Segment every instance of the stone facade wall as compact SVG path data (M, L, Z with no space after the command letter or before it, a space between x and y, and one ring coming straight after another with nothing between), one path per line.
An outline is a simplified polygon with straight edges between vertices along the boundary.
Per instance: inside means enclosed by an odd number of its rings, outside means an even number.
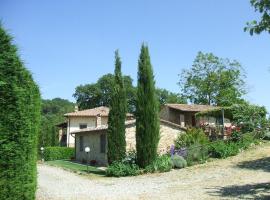
M105 153L101 153L100 140L100 135L102 134L106 134L106 131L98 131L96 132L84 133L80 133L76 134L76 144L75 148L76 154L76 160L80 162L92 160L96 160L98 165L107 165L107 154ZM80 136L84 137L83 138L83 151L80 151ZM90 146L90 152L88 156L87 157L87 153L84 152L84 148L88 146L89 148ZM107 144L106 146L106 151L107 149ZM107 143L107 139L106 137L106 141Z
M185 131L166 124L161 122L160 125L160 139L158 147L158 152L162 154L163 154L169 151L170 147L174 144L174 140L176 139L179 134L181 134L185 133ZM134 150L136 149L136 138L135 134L136 132L136 128L135 124L126 128L126 137L127 151Z
M170 115L169 111L169 107L165 106L164 105L160 111L159 115L161 119L168 121L169 121L169 113Z
M99 165L107 165L107 154L105 153L100 153L100 135L103 134L107 134L107 130L102 131L79 133L76 134L76 160L77 160L81 162L88 159L97 161ZM161 122L160 125L160 139L158 147L158 153L163 154L169 152L170 147L174 144L174 140L176 139L179 134L183 134L186 132L183 130L173 126L166 123ZM128 125L126 128L126 150L128 151L135 150L136 148L136 129L135 122L134 124ZM80 151L80 136L83 136L83 147L89 146L91 150L90 154L90 158L87 158L87 155L84 151ZM106 138L106 143L107 141L107 136ZM107 149L107 144L106 146L106 151Z

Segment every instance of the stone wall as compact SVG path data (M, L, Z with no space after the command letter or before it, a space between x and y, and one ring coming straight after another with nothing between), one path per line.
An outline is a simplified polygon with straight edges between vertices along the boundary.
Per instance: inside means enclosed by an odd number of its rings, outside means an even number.
M76 160L80 162L92 160L96 160L98 165L107 165L107 154L105 153L101 153L100 140L100 135L102 134L106 134L106 131L96 131L98 132L80 133L76 134L76 140L75 138L76 144L75 148L76 154ZM80 151L80 136L84 137L83 138L83 151ZM87 157L87 153L85 153L84 148L88 146L89 148L90 146L90 152L88 156Z
M164 154L164 153L168 152L172 144L173 146L175 140L179 134L181 134L185 133L185 131L179 128L174 127L165 123L161 122L160 125L160 139L158 147L158 153ZM136 149L136 140L135 135L136 129L135 124L133 125L131 125L126 128L126 137L127 151L134 150Z

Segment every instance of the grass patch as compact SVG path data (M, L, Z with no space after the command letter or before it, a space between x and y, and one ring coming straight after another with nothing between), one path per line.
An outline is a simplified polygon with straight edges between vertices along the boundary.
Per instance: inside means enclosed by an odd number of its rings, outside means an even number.
M102 176L105 176L105 171L92 166L88 166L88 172L87 170L87 166L79 163L71 162L73 161L63 160L53 160L55 161L50 161L44 162L47 164L53 166L60 167L67 170L81 174L94 174Z

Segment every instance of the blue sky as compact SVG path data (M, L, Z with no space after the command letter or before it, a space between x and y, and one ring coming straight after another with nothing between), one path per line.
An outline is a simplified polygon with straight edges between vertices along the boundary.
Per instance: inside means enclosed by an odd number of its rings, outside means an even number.
M31 70L35 79L40 86L43 98L49 98L60 97L74 101L72 95L77 85L95 82L101 75L114 71L114 50L119 49L122 60L122 67L123 73L131 76L136 84L138 56L142 42L146 42L149 46L157 86L176 92L180 92L177 83L182 69L190 67L198 51L211 52L220 57L235 59L241 63L246 72L249 92L245 98L253 103L266 106L270 111L270 95L268 90L270 79L270 35L265 33L252 37L243 31L246 22L255 19L259 16L250 5L248 0L225 0L221 1L211 0L198 1L194 0L185 1L173 0L164 1L160 0L142 0L130 1L124 0L106 1L100 0L96 1L76 0L65 1L61 0L56 1L50 0L43 1L19 0L0 0L0 18L4 26L14 37L27 68Z

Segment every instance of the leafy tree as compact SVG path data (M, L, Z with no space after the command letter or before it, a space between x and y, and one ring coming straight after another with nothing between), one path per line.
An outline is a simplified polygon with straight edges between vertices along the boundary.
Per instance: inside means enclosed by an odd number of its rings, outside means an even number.
M0 111L0 164L0 199L10 200L17 199L26 200L35 199L36 183L36 166L37 154L36 150L37 140L40 122L40 97L39 88L33 80L31 74L24 66L18 55L16 46L12 42L12 38L8 35L0 24Z
M263 106L254 105L247 102L245 102L241 104L237 104L230 107L232 114L233 118L232 120L242 128L241 130L243 133L255 131L257 128L264 129L267 127L267 120L266 116L267 112L266 108Z
M74 103L71 102L67 100L59 98L55 98L51 100L42 100L42 107L41 112L42 116L41 121L41 129L39 134L38 147L39 150L41 146L57 146L59 143L58 134L58 130L56 126L56 124L58 124L64 121L65 119L63 115L66 113L71 112L74 110Z
M74 96L79 106L80 110L94 108L94 107L103 106L109 106L110 98L113 90L114 76L113 74L107 74L98 79L97 83L82 85L76 87L75 92L73 96ZM132 84L133 81L130 76L123 76L123 79L126 90L128 106L128 112L134 112L135 104L135 92L136 92L134 87Z
M242 96L246 93L245 87L244 76L243 71L239 62L235 61L231 61L228 59L222 59L216 56L211 53L205 53L199 52L193 63L193 64L190 70L183 70L179 84L183 93L192 103L201 104L205 104L223 106L229 106L233 104L243 102Z
M125 124L127 108L126 92L125 91L124 83L121 71L121 61L117 50L115 53L115 71L112 95L110 101L110 109L108 121L108 159L109 163L116 161L121 161L125 157L126 151L125 128Z
M264 31L270 33L270 0L251 0L250 2L253 7L255 8L255 12L257 12L257 11L262 14L261 19L259 22L255 20L251 21L252 22L247 22L247 26L244 29L244 31L249 31L250 35L253 35L254 33L259 34Z
M187 103L186 99L179 94L174 93L169 91L165 89L157 88L156 90L156 94L158 98L159 104L162 105L169 103L177 103L182 104Z
M138 63L138 81L137 90L136 113L136 142L137 158L137 162L140 167L145 167L150 164L156 159L158 143L160 138L159 131L159 119L158 114L159 110L158 103L155 90L155 83L149 54L148 47L143 44L141 48L141 51Z
M112 74L107 74L103 76L95 83L83 85L78 86L73 96L74 96L79 106L80 110L93 108L100 106L109 106L110 97L113 91L114 75ZM132 83L133 81L130 76L123 76L125 86L126 90L127 102L127 106L128 112L133 113L135 112L136 98L136 87L134 87ZM156 94L160 104L161 105L168 103L186 103L186 99L180 95L169 91L165 89L160 89L156 89Z

